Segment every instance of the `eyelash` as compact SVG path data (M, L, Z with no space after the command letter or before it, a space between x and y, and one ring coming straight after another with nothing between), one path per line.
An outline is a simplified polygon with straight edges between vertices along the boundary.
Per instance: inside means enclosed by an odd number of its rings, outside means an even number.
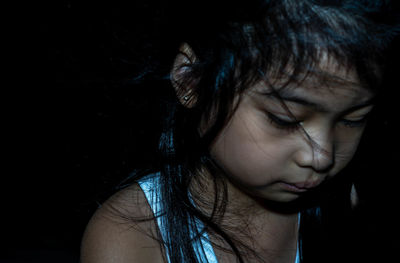
M341 120L342 124L347 127L351 128L355 128L364 126L368 118L368 116L366 116L361 119L356 121L347 120L345 119Z
M267 112L267 115L270 122L272 124L277 128L289 131L293 131L297 130L300 126L301 121L294 121L292 122L284 120L271 113Z
M267 115L270 122L271 123L277 128L289 131L293 131L297 130L300 126L301 121L294 121L292 122L284 120L271 113L267 112ZM368 115L357 121L345 120L347 119L342 119L341 122L344 126L351 128L356 128L364 126L368 118Z

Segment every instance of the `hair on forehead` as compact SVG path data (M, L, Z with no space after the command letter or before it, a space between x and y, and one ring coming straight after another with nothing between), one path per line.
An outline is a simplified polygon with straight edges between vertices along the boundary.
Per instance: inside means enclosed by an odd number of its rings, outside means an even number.
M360 65L367 65L369 73L379 80L378 64L379 52L381 48L378 38L375 44L368 33L371 29L366 21L357 15L351 10L338 9L337 6L321 6L313 4L312 1L294 1L284 0L274 15L268 13L259 21L245 25L242 30L247 38L247 46L250 54L254 54L251 58L249 64L255 65L240 68L246 77L257 79L254 69L265 71L267 76L277 79L283 77L289 82L297 82L312 76L313 78L318 76L323 81L329 80L347 83L346 79L334 73L352 72L358 75Z
M334 59L330 59L326 56L322 56L318 64L313 68L306 68L301 72L293 75L293 68L289 64L287 69L281 71L278 73L274 71L275 75L268 75L260 70L259 73L262 81L270 87L274 87L278 89L287 88L295 88L299 86L304 86L317 89L322 87L333 88L339 88L362 87L355 69L340 65Z

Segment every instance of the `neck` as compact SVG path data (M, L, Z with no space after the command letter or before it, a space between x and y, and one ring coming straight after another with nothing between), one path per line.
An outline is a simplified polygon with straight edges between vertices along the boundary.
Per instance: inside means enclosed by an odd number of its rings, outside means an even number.
M270 253L272 251L284 251L287 256L287 249L292 249L296 250L298 226L297 227L298 212L288 213L279 212L275 209L271 209L262 200L258 200L250 196L242 191L226 178L221 177L220 183L214 181L209 173L203 173L193 179L190 189L193 199L197 207L206 215L212 216L214 205L217 200L217 209L214 213L213 221L234 240L240 240L245 246L249 246L260 254ZM218 210L218 205L225 201L225 210ZM226 186L226 190L225 197L223 188L224 182ZM227 248L226 244L222 246ZM214 184L217 184L217 189Z

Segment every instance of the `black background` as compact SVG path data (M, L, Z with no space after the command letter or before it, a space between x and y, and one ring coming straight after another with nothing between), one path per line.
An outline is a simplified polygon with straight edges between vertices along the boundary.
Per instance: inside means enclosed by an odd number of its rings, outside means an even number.
M11 50L20 56L11 58L17 65L16 76L12 75L14 86L6 92L8 105L5 142L8 156L6 163L10 168L3 178L10 178L12 182L3 184L5 196L5 207L0 262L78 262L80 241L86 224L98 205L113 193L113 187L136 168L146 167L153 160L159 123L157 102L150 99L153 91L140 88L124 88L121 83L135 71L117 59L124 48L114 32L122 30L120 26L130 19L130 30L138 25L133 22L142 18L135 15L135 3L129 4L130 11L125 5L71 1L55 1L35 5L26 16L22 16L23 31L15 28L14 33L23 37Z
M115 35L115 31L121 32L121 25L131 18L134 29L140 33L140 22L145 23L154 10L138 14L135 4L126 5L93 3L74 1L59 1L42 5L33 11L35 23L25 22L31 33L22 44L33 58L19 61L20 67L15 83L24 80L13 92L10 123L10 137L5 137L11 169L3 176L11 179L12 183L4 183L5 206L3 230L4 252L0 256L0 262L78 262L80 241L86 224L99 203L110 195L115 184L124 178L135 168L143 167L151 163L156 145L158 120L157 107L151 100L151 92L140 88L134 89L122 88L119 81L129 76L130 67L114 59L124 54L120 41ZM364 138L352 169L364 173L359 177L360 192L363 203L361 228L382 253L393 253L395 237L398 230L397 222L398 164L400 160L398 153L398 93L397 75L399 71L397 64L398 52L394 47L391 71L387 78L388 93L382 98L385 103L380 105Z

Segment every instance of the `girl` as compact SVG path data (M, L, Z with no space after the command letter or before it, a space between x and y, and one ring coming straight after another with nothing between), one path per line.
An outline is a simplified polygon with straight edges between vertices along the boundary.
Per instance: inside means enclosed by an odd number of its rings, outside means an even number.
M164 38L158 44L162 55L152 57L135 81L158 89L154 95L163 97L164 122L159 142L159 161L150 170L130 176L131 183L108 200L95 214L87 227L82 243L82 263L135 262L272 262L276 263L311 262L330 262L346 252L338 253L330 240L334 232L325 227L327 215L334 217L338 206L341 212L357 204L357 193L353 183L353 175L342 171L352 158L357 148L383 79L387 46L398 31L387 1L260 0L253 1L221 1L211 4L206 0L189 4L179 1L168 2L164 8L170 16L160 32ZM337 228L346 227L339 222L347 217L338 217Z

